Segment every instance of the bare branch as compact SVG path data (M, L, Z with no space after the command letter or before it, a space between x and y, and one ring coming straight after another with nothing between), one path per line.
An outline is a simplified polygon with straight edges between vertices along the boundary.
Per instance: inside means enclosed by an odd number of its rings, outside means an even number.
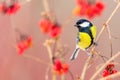
M92 56L89 56L86 61L81 75L80 80L85 80L84 77L85 79L85 74L88 68L89 62L90 61Z
M114 77L120 76L120 72L116 72L118 73L115 73L103 78L98 79L101 80L106 80L112 78L116 78Z
M120 52L119 52L111 58L102 66L98 69L90 79L90 80L94 80L97 75L101 72L101 70L105 68L107 64L108 64L113 60L117 58L119 55L120 57Z

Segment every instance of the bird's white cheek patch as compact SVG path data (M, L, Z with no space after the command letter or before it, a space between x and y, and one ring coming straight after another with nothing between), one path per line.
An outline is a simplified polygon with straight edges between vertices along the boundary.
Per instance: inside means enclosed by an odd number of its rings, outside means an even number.
M79 25L82 27L87 27L91 24L88 22L83 22L83 23Z

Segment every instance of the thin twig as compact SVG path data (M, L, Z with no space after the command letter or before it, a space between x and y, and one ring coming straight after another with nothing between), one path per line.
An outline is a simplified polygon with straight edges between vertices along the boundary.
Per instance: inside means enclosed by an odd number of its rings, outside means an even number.
M51 12L50 7L48 1L49 0L41 0L43 1L43 5L46 13L49 13L47 14L49 18L52 23L55 23L55 19L54 18L50 13Z
M120 76L120 72L118 72L113 74L112 74L106 77L101 78L98 80L106 80L112 78L116 78L114 77Z
M54 57L55 57L55 53L57 44L58 39L55 39L55 43L54 41L52 52Z
M110 46L110 51L111 49L110 54L111 54L110 57L112 57L113 49L112 44L112 40L111 36L110 27L107 27L107 31L109 40Z
M88 68L89 62L92 57L93 56L89 56L86 61L81 75L80 80L85 80L84 77L85 79L85 74Z
M71 77L71 80L74 80L74 77L71 71L70 70L68 71Z
M95 42L97 42L100 38L103 32L108 25L110 21L115 14L117 10L118 10L120 6L120 2L119 2L116 7L113 11L109 18L108 18L106 22L103 26L97 37ZM94 79L97 75L106 65L106 64L104 65L92 76L90 80L94 80ZM108 64L110 61L114 59L114 57L111 58L111 59L106 62ZM91 51L94 51L95 47L94 45L93 48L92 47Z
M26 54L23 54L23 57L33 60L40 63L45 65L50 66L50 64L45 62L45 61L42 60L34 56Z
M48 5L48 0L41 0L43 1L43 5L46 12L49 13L50 12L49 3Z
M45 47L47 48L49 56L50 62L50 63L52 66L53 68L53 56L52 52L51 45L53 42L53 40L46 40L44 44ZM52 76L52 80L56 80L56 76L55 72L51 69Z
M66 74L62 74L61 76L61 80L66 80L65 75Z
M95 61L96 63L97 57L94 57L94 58L93 62L92 60L90 61L88 66L87 69L89 69L93 64L94 66Z
M50 12L51 12L50 5L48 2L48 0L42 0L43 2L44 8L46 13L48 13L48 16L51 22L54 24L56 23L56 19L55 15L51 15ZM48 51L50 62L53 67L53 59L54 55L53 55L51 47L51 44L48 39L45 43L45 45ZM56 76L55 72L51 69L52 76L52 80L56 80ZM53 11L54 11L54 10L53 9ZM56 45L56 44L55 43L55 45ZM54 50L55 50L55 49L54 48Z
M117 10L118 10L120 6L120 2L119 1L116 7L113 12L112 12L110 16L106 22L107 25L115 14Z
M53 60L52 62L53 56L51 48L51 44L54 42L51 40L46 40L44 44L45 47L47 48L49 56L50 62L52 64L53 64Z
M115 59L119 56L120 56L120 52L118 52L118 53L108 60L103 66L98 69L90 79L90 80L94 80L96 76L100 73L102 69L104 69L106 65L110 63L111 61Z
M120 2L120 0L112 0L117 3Z
M119 2L113 11L110 16L105 23L99 33L95 41L95 42L99 42L98 41L100 38L103 32L109 23L112 18L115 14L117 10L118 10L120 6L120 2ZM94 51L95 47L94 45L93 48L90 50Z
M55 12L55 5L54 0L50 0L49 4L51 9L50 8L51 12L50 10L50 15L51 15L54 23L57 22L57 18Z
M52 51L50 46L46 46L48 51L50 60L52 60L53 54L52 56ZM52 61L51 62L52 64Z
M109 59L109 58L105 56L100 54L101 53L96 53L97 55L101 57L104 62L107 62L105 61Z
M48 66L46 70L45 76L45 80L48 80L49 78L48 73L50 70L50 66Z
M101 57L104 62L106 62L107 59L108 61L109 58L103 55L101 55L100 51L99 53L96 51L93 52L98 56ZM105 59L106 59L106 60L105 60Z
M20 5L25 5L27 3L32 1L30 0L25 0L21 2Z

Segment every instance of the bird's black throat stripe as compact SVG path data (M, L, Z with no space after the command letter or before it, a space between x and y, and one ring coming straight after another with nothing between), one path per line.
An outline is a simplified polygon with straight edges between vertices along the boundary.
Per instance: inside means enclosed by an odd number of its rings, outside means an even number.
M93 37L92 33L90 29L92 27L85 27L87 28L82 28L78 30L81 32L87 33L90 37L91 39L91 43L86 49L90 47L93 43L94 38Z

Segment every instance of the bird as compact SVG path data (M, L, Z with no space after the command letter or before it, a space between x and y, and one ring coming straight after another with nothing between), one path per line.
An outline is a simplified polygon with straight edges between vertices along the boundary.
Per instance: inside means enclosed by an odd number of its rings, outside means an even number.
M73 53L70 58L71 61L75 59L77 58L75 57L77 57L80 50L87 51L88 48L94 43L95 43L94 40L96 36L96 26L92 24L89 20L85 19L79 19L74 26L78 28L78 31L76 41L76 47ZM89 55L91 55L90 52Z

